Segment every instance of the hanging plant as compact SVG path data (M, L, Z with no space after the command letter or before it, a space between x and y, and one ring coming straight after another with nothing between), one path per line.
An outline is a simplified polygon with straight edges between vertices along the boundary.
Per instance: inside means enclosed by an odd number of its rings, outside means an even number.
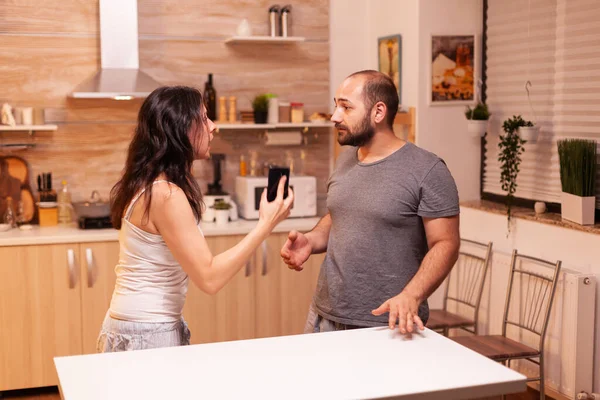
M500 140L498 146L500 151L498 156L498 160L501 165L501 176L500 181L502 190L507 192L506 200L508 232L510 232L511 212L512 204L517 186L517 178L519 171L519 167L521 160L521 155L524 150L523 144L527 142L518 135L518 127L530 126L531 122L525 121L520 115L508 119L503 122L503 129L506 135L499 135Z
M490 115L491 115L486 104L479 102L472 110L469 106L465 112L468 123L468 131L478 137L483 137L487 129L487 125Z

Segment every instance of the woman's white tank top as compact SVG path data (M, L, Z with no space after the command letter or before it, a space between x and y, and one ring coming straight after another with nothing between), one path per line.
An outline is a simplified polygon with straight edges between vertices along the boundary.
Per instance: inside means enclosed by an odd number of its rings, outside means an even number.
M188 277L178 262L174 258L161 235L147 232L132 224L129 220L133 207L145 189L143 189L131 201L124 216L119 236L120 250L119 261L115 269L116 277L116 283L110 306L109 313L112 318L129 321L142 322L172 322L180 320L188 288ZM158 180L152 183L169 182L164 180Z

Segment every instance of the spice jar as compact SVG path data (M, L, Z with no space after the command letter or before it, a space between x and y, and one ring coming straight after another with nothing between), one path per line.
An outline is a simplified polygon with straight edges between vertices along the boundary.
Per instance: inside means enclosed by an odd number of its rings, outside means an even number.
M279 122L282 123L289 123L290 121L290 103L288 102L279 102Z
M236 103L237 101L235 96L230 96L229 99L229 112L228 117L229 123L233 123L237 122L237 110Z
M304 107L303 109L304 104L302 103L295 102L290 104L291 113L291 122L294 123L302 123L304 120Z
M226 101L226 97L222 96L219 99L219 106L218 121L221 122L227 122L227 114Z

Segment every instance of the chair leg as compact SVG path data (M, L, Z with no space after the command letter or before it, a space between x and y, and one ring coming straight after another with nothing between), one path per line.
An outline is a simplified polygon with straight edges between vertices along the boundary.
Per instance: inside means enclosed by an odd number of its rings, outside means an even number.
M539 385L540 393L540 400L545 400L545 386L544 365L544 361L543 354L540 354L539 360L540 362L539 366L540 376L540 381Z
M507 366L505 367L510 368L510 362L511 360L509 359L507 360L506 360L502 362L504 366ZM506 399L506 395L503 394L501 397L502 400L505 400Z
M449 328L447 327L446 326L443 330L443 334L445 337L449 337Z

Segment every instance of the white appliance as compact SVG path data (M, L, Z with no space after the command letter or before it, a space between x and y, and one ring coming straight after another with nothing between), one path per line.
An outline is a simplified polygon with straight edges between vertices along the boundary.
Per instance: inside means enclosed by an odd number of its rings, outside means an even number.
M237 176L235 183L235 195L239 213L242 218L251 220L259 218L259 207L262 193L268 184L268 177L246 176ZM297 176L291 175L289 185L294 192L295 198L291 210L290 217L309 217L317 215L317 198L316 177L312 176Z
M229 210L229 220L234 221L238 220L238 210L236 204L232 200L230 195L203 195L203 201L205 205L205 208L202 213L202 218L201 218L203 222L215 222L216 216L214 208L211 208L217 200L221 200L230 204L232 206Z

